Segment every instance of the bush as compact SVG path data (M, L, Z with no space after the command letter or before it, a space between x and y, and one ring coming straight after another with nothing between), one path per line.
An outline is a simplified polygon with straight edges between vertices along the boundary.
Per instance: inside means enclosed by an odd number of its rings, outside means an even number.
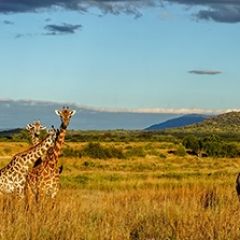
M186 155L186 151L184 146L183 145L179 145L177 149L176 150L175 154L178 156L182 156L182 157Z
M126 155L128 157L145 157L146 155L146 154L143 147L138 147L138 146L136 147L132 147L127 150Z
M196 154L199 155L200 151L201 153L202 147L202 142L196 137L192 135L188 136L187 136L184 138L182 143L185 148L190 149Z
M239 155L239 150L236 144L231 143L219 142L208 142L204 145L204 149L209 156L216 157L238 157Z
M239 150L236 144L232 143L228 143L228 144L225 143L223 147L223 149L226 155L227 152L227 156L230 157L238 157L240 154L239 155Z
M236 144L232 143L227 143L221 140L218 136L212 135L204 139L203 137L203 139L192 136L188 136L183 139L183 145L187 148L192 150L193 152L198 154L198 155L202 152L206 153L208 156L215 157L236 157L240 156L240 152L238 147Z
M222 157L223 155L222 144L219 142L206 142L204 145L204 149L208 156L217 157Z
M121 159L125 158L124 154L123 154L122 150L118 149L113 146L107 147L102 146L100 143L88 143L83 149L79 150L68 147L63 149L63 156L68 157L80 157L87 156L91 158L97 159L101 159L116 158Z
M92 158L104 159L111 158L120 158L118 159L124 158L124 155L122 151L118 149L113 146L109 147L104 147L99 143L89 143L83 150L83 155L88 156Z
M82 155L82 151L80 150L76 150L72 148L68 147L65 148L64 147L62 153L64 157L80 157L81 159Z

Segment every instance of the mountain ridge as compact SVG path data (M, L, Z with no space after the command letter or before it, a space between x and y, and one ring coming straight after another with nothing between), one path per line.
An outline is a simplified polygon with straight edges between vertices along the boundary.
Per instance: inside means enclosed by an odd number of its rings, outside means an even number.
M217 115L218 116L213 116L203 121L203 122L186 127L185 129L188 130L202 131L203 130L211 132L214 131L234 131L232 130L240 131L240 112L236 111L232 111L232 112L225 113Z
M144 129L144 130L153 131L162 130L172 128L184 127L190 125L194 124L199 123L210 117L209 115L199 114L187 114L176 118L170 119L164 122L152 125Z

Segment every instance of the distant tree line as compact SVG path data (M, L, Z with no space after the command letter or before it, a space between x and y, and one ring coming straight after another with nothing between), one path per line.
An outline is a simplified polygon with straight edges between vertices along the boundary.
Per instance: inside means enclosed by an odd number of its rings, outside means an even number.
M66 137L66 142L141 142L145 141L154 142L178 142L178 139L174 136L170 134L162 132L155 131L155 132L128 130L124 130L94 131L68 130ZM29 133L24 129L16 129L8 131L0 132L0 141L15 141L13 142L23 141L28 142L30 139ZM46 136L46 130L41 134Z

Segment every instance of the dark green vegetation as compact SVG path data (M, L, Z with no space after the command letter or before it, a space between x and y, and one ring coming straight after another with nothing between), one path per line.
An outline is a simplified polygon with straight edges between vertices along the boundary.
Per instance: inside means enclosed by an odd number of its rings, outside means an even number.
M104 146L99 143L93 143L91 142L85 146L84 147L83 149L76 149L69 147L64 148L63 151L63 156L68 157L83 157L87 156L91 158L99 159L116 158L121 159L125 158L125 156L121 150L113 146L108 147Z
M231 143L223 141L223 140L216 136L212 135L208 137L200 138L198 138L192 135L189 135L183 139L183 145L192 152L189 152L198 156L202 156L223 157L236 157L240 156L240 150L239 146L235 143Z

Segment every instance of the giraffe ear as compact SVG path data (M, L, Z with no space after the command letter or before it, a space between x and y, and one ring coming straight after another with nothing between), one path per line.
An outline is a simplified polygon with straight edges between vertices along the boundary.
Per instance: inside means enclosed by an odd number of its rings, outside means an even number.
M46 127L42 126L39 128L42 130L46 129Z
M60 116L61 115L59 110L55 110L55 113Z
M72 110L71 112L71 116L73 116L76 112L76 110Z
M26 129L29 130L32 128L32 124L27 124Z

